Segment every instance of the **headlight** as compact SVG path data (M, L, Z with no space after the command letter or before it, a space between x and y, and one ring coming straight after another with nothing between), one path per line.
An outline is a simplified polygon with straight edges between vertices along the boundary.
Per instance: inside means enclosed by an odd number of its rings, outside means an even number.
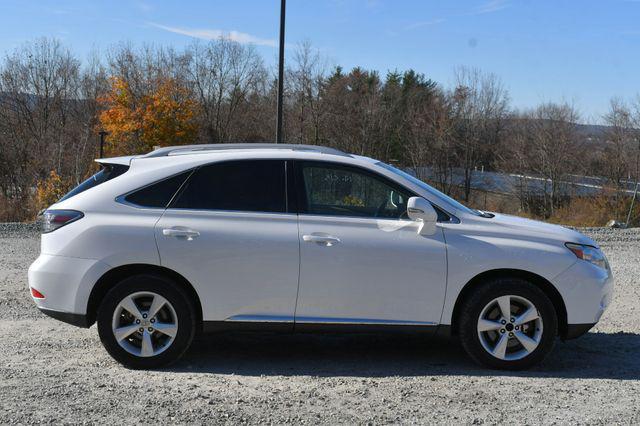
M573 243L565 243L565 246L570 250L580 259L586 261L604 269L609 269L608 261L605 256L600 249L592 246Z

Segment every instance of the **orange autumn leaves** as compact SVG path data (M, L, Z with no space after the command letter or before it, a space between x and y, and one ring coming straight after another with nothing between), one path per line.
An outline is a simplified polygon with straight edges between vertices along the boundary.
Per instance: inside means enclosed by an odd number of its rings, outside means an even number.
M52 170L47 178L38 182L34 196L34 202L36 210L38 211L47 207L55 203L66 194L73 185L73 184L70 178L63 178L54 170Z
M198 107L197 103L191 99L187 90L170 78L158 79L148 93L138 95L133 92L129 84L121 78L113 77L110 81L110 90L98 100L103 109L99 116L100 126L109 133L105 150L106 156L128 155L149 152L156 146L167 146L193 143L197 136L198 127L195 119Z

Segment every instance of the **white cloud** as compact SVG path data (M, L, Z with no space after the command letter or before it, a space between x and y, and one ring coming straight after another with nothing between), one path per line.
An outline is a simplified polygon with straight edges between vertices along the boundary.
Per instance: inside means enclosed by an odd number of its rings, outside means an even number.
M433 26L442 23L446 21L444 18L437 18L439 19L435 19L426 21L417 22L404 27L404 30L411 30L424 27Z
M277 47L277 42L272 39L264 39L245 33L233 30L228 31L217 29L198 29L186 28L167 26L151 22L149 24L157 28L174 33L207 40L216 40L221 38L231 40L243 44L250 44L273 47Z
M492 13L503 9L508 7L509 0L490 0L475 8L471 12L471 14L477 15L481 14Z
M153 10L154 9L152 5L144 1L140 0L136 3L136 6L143 12L149 12Z

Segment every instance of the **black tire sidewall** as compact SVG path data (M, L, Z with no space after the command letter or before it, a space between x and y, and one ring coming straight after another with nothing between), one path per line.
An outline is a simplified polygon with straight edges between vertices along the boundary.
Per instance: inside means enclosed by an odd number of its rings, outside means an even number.
M466 299L461 311L459 333L462 345L471 358L482 365L496 369L520 370L528 368L541 362L553 348L558 331L558 320L553 304L540 288L525 280L517 278L494 280L484 283L478 288ZM483 347L477 332L477 322L484 307L494 299L505 295L512 295L524 297L535 305L541 317L543 325L543 331L540 343L534 351L522 359L516 360L501 360L488 353Z
M98 333L105 348L114 359L126 367L134 369L148 369L166 366L180 358L189 347L194 337L196 329L196 318L193 305L186 293L176 284L165 277L149 274L130 276L116 284L107 294L100 305L97 316ZM170 347L158 355L150 357L139 357L129 353L118 344L112 330L112 320L114 311L119 303L127 296L140 291L149 291L159 294L170 302L176 313L178 320L178 331Z

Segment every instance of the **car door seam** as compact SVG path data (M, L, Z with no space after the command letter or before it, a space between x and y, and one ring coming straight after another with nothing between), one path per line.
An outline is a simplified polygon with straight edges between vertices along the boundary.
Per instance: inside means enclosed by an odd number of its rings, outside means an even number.
M446 237L445 228L439 225L441 231L444 245L445 259L445 281L444 285L445 285L443 298L442 303L442 308L439 322L438 323L440 326L443 322L443 317L447 299L448 289L449 263L448 265L448 245Z

